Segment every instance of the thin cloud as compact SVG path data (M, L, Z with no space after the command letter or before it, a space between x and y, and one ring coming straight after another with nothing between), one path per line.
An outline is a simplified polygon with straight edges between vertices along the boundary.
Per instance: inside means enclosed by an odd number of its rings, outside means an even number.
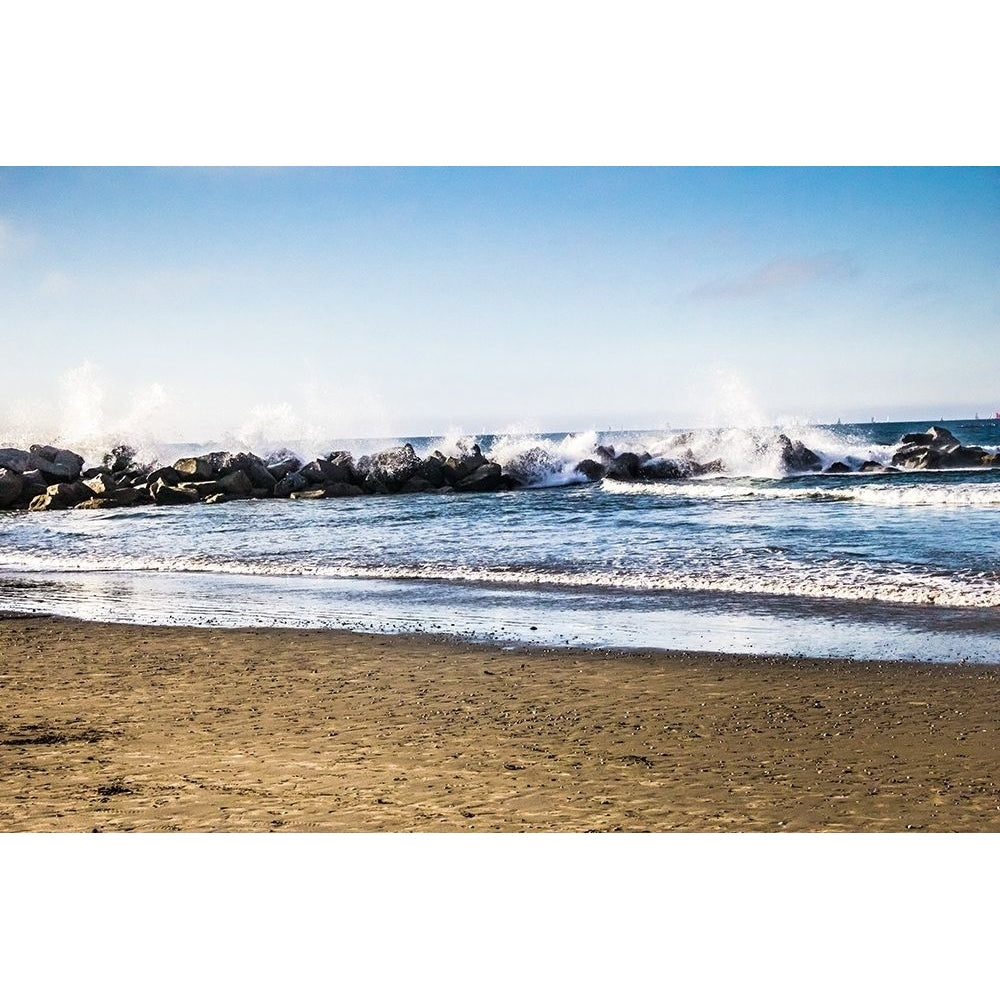
M850 258L835 254L823 254L808 256L791 256L779 257L746 275L730 280L707 283L696 288L692 293L692 298L706 300L750 298L799 287L819 281L841 280L855 277L859 273Z

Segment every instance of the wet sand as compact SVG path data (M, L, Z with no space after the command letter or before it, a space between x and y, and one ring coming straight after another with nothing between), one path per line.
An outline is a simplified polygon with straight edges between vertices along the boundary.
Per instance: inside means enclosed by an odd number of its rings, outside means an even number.
M494 649L415 636L392 637L321 631L122 626L42 617L0 619L0 831L1000 831L1000 668L684 653L615 653Z

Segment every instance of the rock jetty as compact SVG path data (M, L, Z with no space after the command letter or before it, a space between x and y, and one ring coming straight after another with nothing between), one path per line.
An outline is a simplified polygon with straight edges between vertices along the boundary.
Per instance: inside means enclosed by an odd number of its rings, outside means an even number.
M83 456L51 445L33 445L27 450L0 447L0 509L56 510L130 507L144 504L173 505L278 498L301 500L415 493L469 493L521 489L564 471L562 462L538 446L524 452L503 466L482 453L478 444L449 457L438 451L421 458L410 443L356 459L349 452L335 451L306 463L287 449L264 458L251 453L214 452L180 459L167 467L139 463L134 448L122 443L105 455L100 466L86 468ZM944 428L932 427L926 433L904 435L889 467L866 461L853 468L839 461L823 469L822 459L803 444L782 434L772 440L786 474L899 471L903 469L940 469L1000 466L1000 455L980 448L964 446ZM575 481L667 481L726 472L722 460L699 463L689 449L676 458L616 450L601 444L571 470Z
M932 426L924 433L905 434L901 439L901 446L892 457L892 464L903 469L921 470L925 469L940 470L985 467L1000 467L1000 454L988 451L980 447L963 445L951 432L942 427Z

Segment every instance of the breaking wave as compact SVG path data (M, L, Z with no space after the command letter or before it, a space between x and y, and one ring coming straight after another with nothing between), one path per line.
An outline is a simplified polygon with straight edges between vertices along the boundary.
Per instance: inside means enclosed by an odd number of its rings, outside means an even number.
M838 462L852 473L860 473L866 462L888 467L898 446L898 438L886 443L868 441L862 434L846 429L793 424L759 429L736 428L695 430L679 432L579 432L563 436L510 434L480 439L485 455L531 487L549 487L589 481L577 468L581 460L602 458L599 448L619 455L629 451L640 456L646 465L668 460L683 468L708 467L713 471L695 474L694 479L781 480L802 474L787 471L783 458L783 440L794 439L816 454L825 470ZM471 446L472 438L450 440L451 447ZM996 453L1000 447L985 445L984 451Z
M1000 608L1000 574L993 572L940 573L904 565L871 567L841 558L808 564L774 555L766 575L757 561L736 559L716 568L703 561L662 571L637 571L626 569L551 569L516 567L475 567L428 563L397 566L350 564L326 565L320 562L220 559L203 556L181 556L152 559L140 556L106 556L66 557L25 553L0 557L0 568L7 571L73 573L101 572L222 574L226 575L481 583L524 587L593 588L647 592L698 592L806 598L828 598L843 601L878 601L899 604L962 608Z
M863 425L821 426L792 421L766 426L739 426L685 430L612 431L582 430L564 434L534 433L518 429L496 434L470 434L457 428L440 437L349 437L360 424L345 418L342 405L331 409L310 389L304 414L281 402L254 411L241 425L208 441L184 442L166 436L178 431L166 418L178 408L172 395L158 383L138 388L123 400L121 392L113 392L99 369L86 364L63 375L64 391L53 425L33 426L0 413L0 447L27 448L34 443L50 443L79 452L88 466L98 466L112 446L124 442L136 448L138 462L151 465L172 464L177 458L214 451L249 451L265 457L281 451L306 462L334 450L350 450L355 457L409 443L422 459L436 451L457 456L479 445L485 456L530 488L561 486L589 481L577 468L585 459L607 462L609 454L635 453L646 463L671 461L689 472L708 465L712 477L763 480L786 478L789 474L783 461L783 441L799 442L819 459L824 469L836 464L858 473L866 462L889 465L905 425ZM377 396L359 396L350 410L369 414L369 428L387 423ZM991 439L972 440L963 432L960 439L996 454L997 427L991 428Z
M743 481L724 480L717 477L676 483L622 482L604 479L600 485L602 490L623 495L636 494L680 498L736 502L772 501L797 502L846 502L890 508L909 507L988 508L1000 505L1000 483L978 483L900 485L868 480L862 485L848 485L814 488L803 484L804 477L795 478L795 486L769 486ZM920 472L907 475L930 479L938 474Z

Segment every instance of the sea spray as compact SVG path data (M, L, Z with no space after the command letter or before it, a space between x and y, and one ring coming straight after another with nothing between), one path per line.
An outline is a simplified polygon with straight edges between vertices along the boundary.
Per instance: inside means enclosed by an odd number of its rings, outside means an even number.
M283 448L291 449L305 459L347 447L357 439L380 440L403 443L387 433L390 423L387 405L381 394L366 384L354 382L331 384L308 378L296 381L293 400L282 398L252 405L244 419L235 427L220 434L217 442L227 450L252 452L265 455ZM290 390L282 385L279 396L284 397Z
M833 485L832 478L823 477L830 483L822 488L813 488L805 484L800 476L785 485L765 486L759 479L715 477L689 481L664 483L633 483L610 480L601 481L600 487L603 491L625 495L643 495L740 503L767 501L794 503L844 502L888 508L924 507L957 508L1000 508L1000 482L942 483L938 473L908 473L906 479L923 478L926 482L903 485L873 482L869 479L862 485L848 483Z
M491 441L487 450L488 457L502 466L505 470L529 487L552 487L587 481L587 477L576 469L581 461L594 458L598 441L596 431L558 436L504 434Z
M171 440L176 440L177 430L173 418L178 402L160 382L140 383L124 388L113 387L104 370L87 360L79 365L65 371L54 380L59 389L50 406L44 398L21 399L8 397L0 414L0 446L27 449L34 444L49 443L78 452L90 466L100 465L113 447L126 441L135 451L138 462L156 462L172 451Z

